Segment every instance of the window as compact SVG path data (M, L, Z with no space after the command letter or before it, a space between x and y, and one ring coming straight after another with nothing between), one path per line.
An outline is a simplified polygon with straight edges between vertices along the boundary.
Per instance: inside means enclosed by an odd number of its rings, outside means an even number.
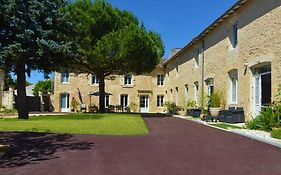
M214 80L213 78L210 78L205 81L206 83L207 92L207 96L211 96L213 94L214 88L214 84L213 86Z
M61 75L61 83L68 83L69 81L69 73L67 72L62 72Z
M157 78L157 85L160 86L164 85L164 75L158 75Z
M128 95L126 94L122 94L120 98L120 104L122 108L123 109L127 107L128 107Z
M230 99L231 97L230 102L233 103L237 103L238 86L238 71L236 70L234 70L229 73L230 79Z
M132 75L130 74L128 74L124 76L124 85L132 85Z
M188 99L188 85L185 85L185 101L187 105Z
M200 53L199 49L200 48L196 49L195 61L196 63L195 67L198 67L199 65L199 57Z
M178 107L178 87L175 88L176 92L175 96L176 100L176 104Z
M195 95L195 99L197 106L199 103L199 85L198 81L194 83Z
M232 27L232 47L235 48L237 47L238 41L238 23L235 23Z
M157 107L163 107L164 101L164 96L162 95L158 95L157 98Z
M92 79L91 84L99 84L99 78L94 74L92 74Z
M105 107L109 107L109 95L106 95L105 98Z

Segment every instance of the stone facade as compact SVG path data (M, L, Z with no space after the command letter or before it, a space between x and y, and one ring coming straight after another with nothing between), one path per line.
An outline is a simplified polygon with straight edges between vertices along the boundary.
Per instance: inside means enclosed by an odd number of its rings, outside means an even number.
M215 23L209 27L208 32L203 33L173 57L165 63L166 71L166 88L170 101L175 99L176 88L178 89L179 105L185 105L186 101L185 95L186 87L188 87L188 98L195 101L196 95L195 81L199 83L199 88L200 94L207 94L207 88L208 80L212 80L213 89L223 89L225 93L226 107L243 107L246 112L247 119L255 115L255 103L259 100L255 93L259 87L255 87L255 82L259 79L264 79L264 81L271 81L270 89L266 89L266 83L262 84L259 94L270 92L271 87L271 100L274 100L274 95L276 94L279 83L281 83L281 19L281 1L271 0L249 0L247 1L243 0L244 5L235 6L224 15ZM232 82L231 75L234 73L237 78L237 100L232 100ZM271 71L261 72L262 77L255 73L258 68L263 69L267 65L271 66ZM233 46L233 39L234 27L237 27L237 46ZM266 78L262 73L271 72L270 78ZM199 50L199 59L198 64L195 62ZM267 97L258 97L262 99Z
M165 90L164 86L157 85L157 75L165 75L163 66L157 66L153 71L148 74L144 75L138 75L132 76L132 85L124 85L124 75L115 75L105 80L105 91L113 95L109 95L109 105L121 105L121 95L128 95L128 103L129 108L132 104L136 104L136 108L134 112L140 112L140 96L148 96L149 100L148 101L147 112L164 112L164 107L157 107L157 96L165 94ZM99 96L89 96L89 94L94 92L98 92L99 90L98 84L91 84L92 76L88 74L79 74L79 75L72 73L70 74L68 83L61 83L61 76L60 72L55 74L54 95L54 105L55 111L61 111L61 94L69 94L69 98L71 101L73 97L79 101L78 88L82 97L83 102L87 107L90 105L94 105L98 106L99 100Z
M156 101L157 95L164 95L165 101L174 101L180 106L185 106L188 100L195 100L200 107L202 103L200 97L212 90L223 90L225 94L226 107L243 107L246 113L246 120L256 115L256 111L263 106L262 102L273 101L279 84L281 80L281 1L275 0L239 0L225 13L206 29L202 33L164 63L164 67L158 67L153 71L146 75L135 76L133 86L127 87L122 85L123 81L122 76L115 76L115 80L106 80L106 91L113 94L110 98L110 104L116 105L120 104L120 94L128 94L129 98L129 103L133 102L139 105L139 97L142 93L149 95L150 102L149 107L149 112L163 112L163 108L157 108ZM60 83L60 74L56 72L55 85L55 107L56 111L60 111L60 94L65 92L70 94L70 97L77 97L77 88L80 88L81 94L87 105L89 104L89 92L98 91L98 86L90 85L89 75L77 75L71 74L69 84L64 84ZM165 81L164 86L157 86L157 75L165 73ZM95 104L98 100L97 97L93 97Z

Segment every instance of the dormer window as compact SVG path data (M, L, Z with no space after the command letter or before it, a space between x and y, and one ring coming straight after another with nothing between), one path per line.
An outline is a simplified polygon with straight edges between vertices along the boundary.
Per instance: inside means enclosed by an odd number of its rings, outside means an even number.
M124 85L132 85L132 75L130 74L126 74L128 75L124 75Z
M196 68L199 67L199 60L200 52L199 47L197 50L196 48L195 62L195 66Z
M92 79L91 83L92 85L96 85L99 84L99 78L96 76L98 75L92 74Z
M232 38L231 45L232 43L232 48L236 48L238 43L238 23L235 23L232 27L232 36L231 40Z
M164 84L164 75L160 74L161 75L157 75L157 85L159 86L163 86Z
M69 72L65 71L66 72L62 72L61 75L61 83L69 83Z

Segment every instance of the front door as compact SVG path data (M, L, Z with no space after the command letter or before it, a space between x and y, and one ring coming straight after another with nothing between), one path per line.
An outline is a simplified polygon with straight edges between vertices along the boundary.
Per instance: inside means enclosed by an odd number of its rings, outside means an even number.
M61 94L61 112L70 112L69 103L69 94L65 93L67 94Z
M271 103L271 73L269 72L265 73L264 73L257 75L254 76L254 113L254 117L258 116L261 110L267 106Z
M140 111L141 113L145 113L149 112L149 96L147 95L144 95L140 96Z
M255 76L254 77L254 109L253 114L254 112L254 117L258 116L261 110L261 76L259 75Z

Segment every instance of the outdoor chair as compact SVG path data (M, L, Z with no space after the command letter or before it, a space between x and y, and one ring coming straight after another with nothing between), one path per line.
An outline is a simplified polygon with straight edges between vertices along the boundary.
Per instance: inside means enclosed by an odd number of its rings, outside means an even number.
M229 107L229 109L228 110L224 110L220 111L219 117L219 121L221 122L232 123L243 123L245 122L244 109L241 107L236 107L238 108L233 107Z
M121 112L122 110L122 106L120 105L116 105L116 112Z

